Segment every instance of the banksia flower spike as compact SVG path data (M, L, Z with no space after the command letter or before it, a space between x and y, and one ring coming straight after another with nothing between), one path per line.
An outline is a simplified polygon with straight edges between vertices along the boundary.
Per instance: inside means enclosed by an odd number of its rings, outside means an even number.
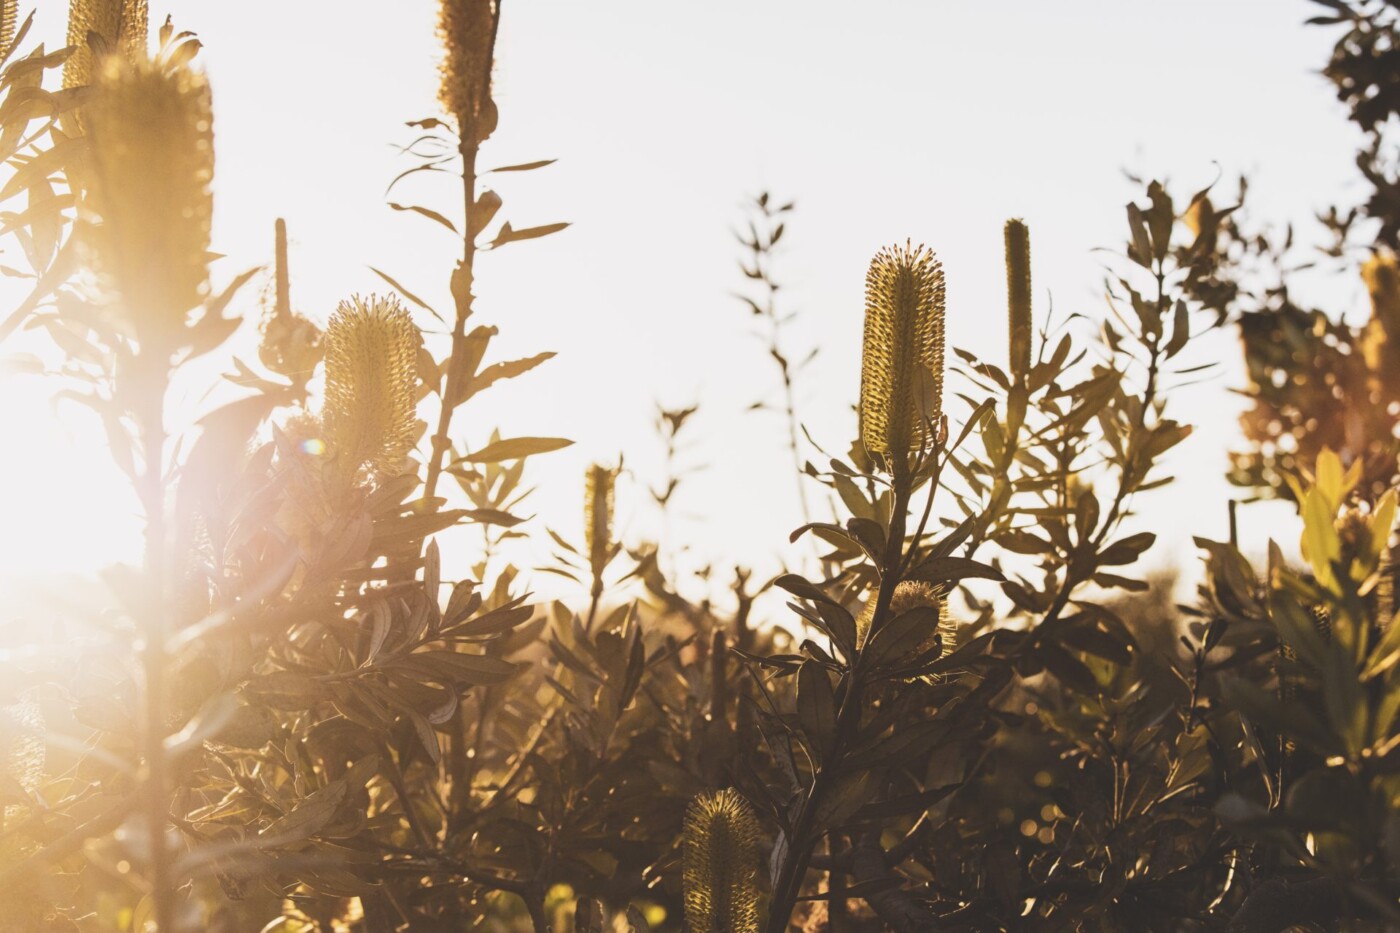
M490 79L499 9L495 0L440 0L439 31L444 45L439 100L445 110L457 120L462 140L480 143L494 130L494 107L490 95Z
M917 656L929 651L937 644L950 645L954 634L953 627L946 610L946 596L934 585L920 581L902 581L896 587L892 595L889 610L889 618L894 618L915 608L931 608L937 612L937 621L912 654ZM872 597L856 620L858 645L863 645L868 638L877 601Z
M148 40L148 5L146 0L71 0L68 21L67 44L75 49L64 63L63 88L86 86L94 83L101 65L94 53L89 38L90 34L97 36L106 54L122 53L130 62L145 60Z
M363 467L371 473L395 473L413 447L417 431L416 417L417 357L421 337L408 312L396 298L356 297L341 303L329 321L325 336L326 384L322 418L327 449L340 482L354 481Z
M1011 375L1018 381L1024 379L1030 368L1032 348L1032 298L1029 230L1020 218L1006 221L1004 232L1008 298L1009 342L1009 359Z
M882 249L871 262L866 281L866 302L860 400L860 428L862 443L874 461L893 474L905 473L914 465L910 455L921 456L932 441L940 420L944 362L945 290L943 269L930 249L907 245Z
M759 831L757 820L748 802L732 788L716 792L698 795L688 808L684 824L683 847L683 880L686 921L689 933L758 933L757 846Z
M614 492L617 470L595 463L587 473L584 505L585 545L590 566L596 586L611 556L613 545L613 532Z
M8 56L15 37L18 25L18 0L0 0L0 57Z
M182 327L184 314L202 301L207 291L207 267L212 216L213 140L209 89L204 77L184 67L167 68L143 58L135 62L112 56L103 63L97 78L95 95L84 111L91 139L91 188L86 204L99 223L89 225L95 265L114 287L136 331L150 337Z

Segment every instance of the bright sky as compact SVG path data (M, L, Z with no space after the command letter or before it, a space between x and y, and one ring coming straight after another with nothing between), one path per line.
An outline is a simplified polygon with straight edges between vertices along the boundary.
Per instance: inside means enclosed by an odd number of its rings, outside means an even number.
M950 342L999 360L1005 344L1001 225L1008 216L1026 217L1032 231L1037 311L1101 313L1102 246L1118 246L1125 230L1122 205L1137 193L1122 171L1169 176L1184 195L1222 174L1251 174L1255 217L1306 222L1320 206L1355 195L1354 134L1319 74L1333 36L1301 23L1318 8L1302 0L1010 0L998 3L754 0L505 0L496 76L501 125L481 157L486 166L557 157L555 166L499 179L505 216L517 227L567 219L568 231L480 257L478 321L499 325L498 359L557 349L559 357L525 378L480 397L458 416L459 439L478 446L491 432L570 436L577 446L537 461L531 512L570 538L579 536L583 469L591 459L625 457L644 480L656 480L659 447L650 430L654 404L699 404L693 458L708 464L677 504L697 517L678 529L706 559L772 568L799 516L778 418L744 409L775 389L774 372L732 291L741 285L731 233L744 197L766 187L797 202L778 273L800 318L795 343L822 348L799 402L811 435L839 451L853 434L865 265L878 246L911 237L937 249L948 272ZM386 287L367 268L374 264L444 309L455 241L433 223L385 207L384 186L411 163L392 148L413 138L404 122L436 113L436 2L341 0L181 2L177 26L198 32L214 91L218 166L215 241L222 279L269 258L274 217L287 217L292 239L293 303L321 321L344 295ZM1 385L0 433L11 445L0 504L1 573L20 575L63 567L84 572L131 553L133 504L91 443L92 425L69 408L54 422L37 382ZM1166 535L1157 557L1194 561L1189 534L1225 535L1224 451L1234 432L1237 345L1227 335L1205 349L1232 364L1217 383L1181 394L1175 414L1200 426L1173 464L1184 481L1145 506L1143 524ZM460 195L443 175L394 196L450 212ZM1335 277L1315 285L1331 307L1365 313L1360 283ZM65 3L43 0L36 30L53 48L64 42ZM637 495L622 493L620 516L638 531L651 523ZM177 4L152 2L152 25Z

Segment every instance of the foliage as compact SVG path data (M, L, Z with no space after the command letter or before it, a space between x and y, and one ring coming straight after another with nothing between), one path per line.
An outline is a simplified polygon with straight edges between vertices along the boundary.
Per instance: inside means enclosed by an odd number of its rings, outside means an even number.
M443 0L443 116L416 120L408 170L458 177L460 212L392 203L460 240L460 258L441 284L451 316L381 271L391 294L348 298L321 328L293 307L284 223L275 223L271 305L262 310L256 361L231 356L253 270L211 284L208 247L213 130L194 38L165 24L154 57L133 36L145 4L73 2L71 47L48 55L18 26L0 80L0 153L5 159L3 233L19 242L33 289L3 326L46 334L60 363L14 359L10 368L42 372L100 415L115 459L137 489L147 529L144 564L108 574L111 604L86 623L104 636L96 654L50 644L6 662L0 705L0 901L14 930L610 930L1243 929L1400 925L1400 635L1390 554L1396 507L1394 230L1373 160L1364 165L1378 196L1335 226L1342 260L1366 223L1377 238L1360 250L1375 309L1365 330L1290 303L1287 250L1200 191L1184 201L1155 181L1126 210L1125 248L1109 272L1105 321L1035 315L1029 227L1007 222L1008 365L944 347L945 270L932 251L912 243L880 251L868 274L857 438L844 454L804 460L795 388L770 262L791 210L761 195L743 241L752 313L767 322L799 484L821 484L843 517L801 526L822 559L755 588L735 566L731 605L685 597L666 542L623 542L612 513L622 465L595 464L582 479L582 541L542 529L557 550L548 571L576 585L576 600L537 606L498 545L535 528L519 514L528 461L569 441L494 433L473 449L455 417L495 383L525 375L551 355L490 362L495 327L471 323L475 263L494 249L560 231L562 222L513 228L475 166L497 123L490 81L499 2ZM1299 504L1303 564L1272 547L1260 572L1234 543L1197 539L1206 561L1197 604L1183 609L1141 567L1156 538L1135 523L1137 502L1170 483L1169 456L1191 433L1170 399L1200 369L1195 338L1234 320L1243 328L1253 407L1234 478ZM1327 0L1327 22L1348 28L1328 71L1368 131L1384 131L1394 16L1377 4ZM170 419L171 386L191 360L216 353L241 391L188 430ZM651 495L664 513L685 476L676 456L693 407L659 413L669 473ZM436 540L466 527L481 535L481 561L445 567ZM773 588L791 597L779 618L752 620L755 593ZM425 314L448 326L443 342L419 328Z

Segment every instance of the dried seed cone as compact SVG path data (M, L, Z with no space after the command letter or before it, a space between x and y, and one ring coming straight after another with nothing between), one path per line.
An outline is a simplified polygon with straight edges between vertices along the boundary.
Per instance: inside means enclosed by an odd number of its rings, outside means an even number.
M439 100L446 111L456 118L462 138L480 142L493 130L492 104L490 98L490 82L497 10L495 0L441 0L439 15L439 33L444 45Z
M1019 380L1024 378L1030 369L1032 348L1032 291L1029 230L1020 218L1006 221L1004 232L1008 298L1009 344L1009 362L1012 376Z
M416 435L416 361L421 337L406 308L395 298L370 295L367 299L356 296L340 304L330 320L325 335L325 398L322 415L327 451L342 482L356 478L363 467L372 474L397 472L413 446Z
M75 49L64 63L63 88L86 86L93 83L100 71L89 41L89 33L97 35L108 53L122 53L130 62L145 60L147 50L149 14L147 0L70 0L67 43Z
M270 314L265 315L261 325L260 360L271 370L290 379L299 390L303 390L322 354L322 335L319 329L307 319L293 312L290 299L290 280L288 267L286 222L279 218L275 224L275 261L274 265L275 297Z
M605 466L596 464L589 468L586 483L584 508L585 544L592 572L596 578L606 566L613 545L612 532L616 470Z
M866 278L866 303L860 397L860 430L862 443L874 461L893 473L908 471L912 456L925 451L940 420L944 363L945 285L942 267L930 249L908 245L883 248L872 261Z
M688 808L684 823L683 848L683 880L686 921L689 933L755 933L759 930L757 875L757 845L760 829L751 807L737 791L728 788L717 792L698 795Z
M179 329L185 313L202 301L207 292L207 266L213 205L211 192L214 164L211 105L208 84L202 76L186 68L162 67L143 58L135 62L112 56L102 64L91 103L84 110L91 140L91 185L86 204L99 222L89 225L95 265L120 294L124 308L139 333L155 335L162 329Z

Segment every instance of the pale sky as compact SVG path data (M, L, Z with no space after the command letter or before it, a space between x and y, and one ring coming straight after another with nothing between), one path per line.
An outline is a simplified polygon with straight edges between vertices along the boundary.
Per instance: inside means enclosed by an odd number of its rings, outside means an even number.
M773 370L733 289L742 286L732 234L745 196L765 188L796 202L778 272L800 317L794 344L821 347L799 404L809 431L831 450L843 450L853 433L865 265L879 246L912 237L936 249L948 273L949 341L999 361L1006 351L1001 226L1008 216L1023 216L1032 228L1036 311L1102 313L1102 252L1123 240L1123 203L1138 194L1122 170L1171 178L1182 198L1222 173L1227 195L1238 171L1251 175L1254 218L1298 222L1303 237L1316 239L1315 210L1356 196L1355 135L1319 71L1334 34L1301 24L1319 8L1303 0L1009 0L1005 2L777 0L505 0L495 83L501 124L481 155L483 167L556 157L554 166L493 181L514 227L570 220L568 231L479 258L478 322L499 325L498 360L554 349L560 356L528 376L479 397L457 415L458 439L479 446L491 432L569 436L577 445L535 462L534 521L578 538L583 468L620 452L646 481L658 480L653 405L699 403L693 459L709 464L677 504L697 517L676 529L706 559L773 569L799 516L778 417L744 410L776 387ZM433 223L385 207L384 186L412 163L393 148L414 138L403 122L436 114L435 1L306 0L152 3L152 27L178 6L177 26L199 33L215 102L218 278L268 260L274 217L286 217L292 238L293 303L322 322L342 296L387 288L367 267L380 267L442 309L457 242ZM6 489L26 492L0 498L3 573L92 568L130 553L132 503L90 442L91 425L69 409L62 425L51 422L39 383L1 385L0 437L33 439L5 458ZM1216 383L1180 395L1174 415L1199 426L1172 463L1182 482L1142 504L1140 525L1162 533L1155 560L1196 561L1189 535L1225 536L1225 449L1235 433L1238 346L1228 334L1201 349L1230 363ZM453 213L460 193L445 176L397 189L395 198ZM1365 314L1360 282L1331 276L1312 284L1328 307ZM66 3L42 0L35 34L62 46ZM637 533L652 525L635 488L620 495L621 520Z

